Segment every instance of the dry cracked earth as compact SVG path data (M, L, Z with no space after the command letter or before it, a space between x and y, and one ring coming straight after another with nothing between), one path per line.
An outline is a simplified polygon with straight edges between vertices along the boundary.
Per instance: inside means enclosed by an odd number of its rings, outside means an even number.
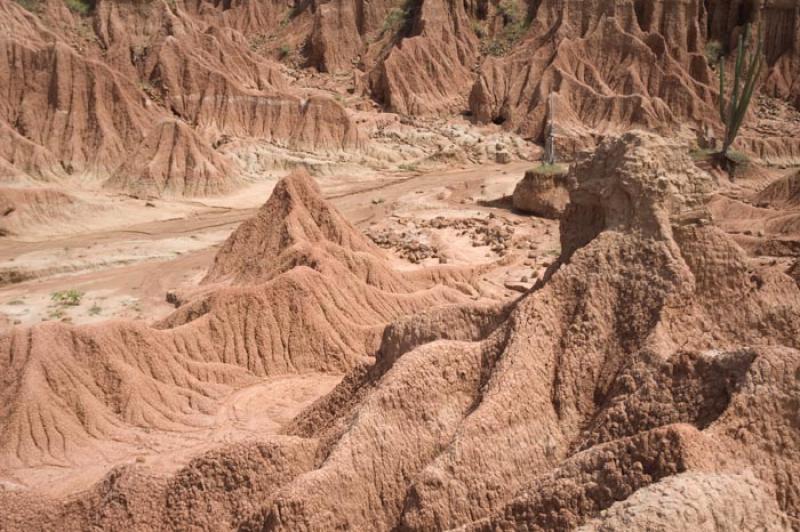
M242 530L683 531L800 530L800 2L786 0L0 0L0 530ZM760 29L764 66L737 141L736 169L720 169L712 147L724 132L719 113L719 60L732 71L737 40L747 26ZM558 166L540 165L550 120Z

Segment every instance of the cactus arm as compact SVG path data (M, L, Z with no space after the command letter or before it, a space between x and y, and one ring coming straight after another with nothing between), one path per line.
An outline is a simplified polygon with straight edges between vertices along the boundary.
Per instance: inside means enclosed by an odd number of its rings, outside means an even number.
M725 145L729 146L733 140L730 136L732 129L732 125L735 120L736 111L739 105L739 101L741 86L741 74L744 56L744 36L740 34L737 49L737 56L735 65L734 82L732 88L732 92L730 100L728 118L725 123L726 127L726 134ZM745 33L748 33L746 28Z
M724 124L726 120L725 103L725 75L724 58L720 57L719 64L720 90L719 88L719 103L720 121Z
M743 122L761 70L762 62L759 48L759 53L754 57L747 74L747 81L740 105L740 108L737 113L736 121L733 126L732 136L732 140L735 139Z

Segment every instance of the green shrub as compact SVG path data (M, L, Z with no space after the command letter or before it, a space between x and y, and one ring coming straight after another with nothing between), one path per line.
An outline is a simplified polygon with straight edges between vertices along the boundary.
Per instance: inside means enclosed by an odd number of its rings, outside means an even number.
M87 15L91 12L92 6L87 0L66 0L66 4L69 9L74 13L81 15Z
M706 44L705 51L705 55L707 60L709 64L717 64L722 56L723 54L723 48L721 42L717 40L711 40Z
M398 8L393 8L388 12L381 30L381 34L384 34L388 32L394 33L402 26L406 19L407 13L404 9Z
M80 305L83 296L83 292L73 289L68 289L70 290L58 291L51 294L51 300L61 305L74 306Z
M530 25L530 19L523 11L519 4L519 0L502 0L497 7L497 13L502 19L503 26L502 31L491 40L482 43L482 50L484 54L495 56L501 56L508 52L515 43L524 36Z
M763 45L762 36L759 29L755 53L748 50L749 32L750 28L748 24L745 29L744 33L739 35L733 82L729 96L726 98L726 84L724 59L719 60L719 107L720 119L725 127L725 135L721 152L722 157L728 157L732 145L738 135L741 126L745 118L763 66L763 57L762 53Z

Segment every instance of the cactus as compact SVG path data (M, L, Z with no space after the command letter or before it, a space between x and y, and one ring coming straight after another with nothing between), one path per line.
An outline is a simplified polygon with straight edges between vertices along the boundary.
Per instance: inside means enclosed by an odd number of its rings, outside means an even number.
M762 66L762 43L760 33L757 42L757 50L752 56L747 57L746 43L749 36L749 24L745 29L744 34L739 36L734 75L734 80L729 100L726 104L725 76L724 59L720 57L719 68L720 90L719 110L721 120L725 127L725 134L721 154L724 158L728 157L729 149L737 136L749 106ZM747 70L743 71L746 65Z
M551 92L548 98L548 115L545 136L544 164L553 166L556 162L554 133L553 104L554 104L553 97L553 93Z

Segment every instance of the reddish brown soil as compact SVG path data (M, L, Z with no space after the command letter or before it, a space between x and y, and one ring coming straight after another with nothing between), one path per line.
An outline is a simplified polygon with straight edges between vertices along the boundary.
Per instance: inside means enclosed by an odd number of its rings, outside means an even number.
M618 524L679 530L713 518L724 527L789 529L798 525L798 432L793 420L800 347L800 288L791 276L751 258L711 221L715 197L733 190L693 164L682 147L643 132L604 142L593 156L582 157L569 171L570 202L561 221L559 257L523 296L485 288L485 273L520 259L514 249L539 237L513 230L508 255L495 265L447 264L400 270L323 198L310 176L299 172L279 182L266 204L226 240L199 288L177 294L179 309L153 325L125 320L78 326L50 322L29 328L15 327L0 342L4 375L1 449L4 492L0 492L4 528L133 528L384 529L611 528ZM472 227L434 218L416 224L429 232Z
M0 461L0 530L800 530L800 92L800 4L791 0L469 0L192 0L0 0ZM730 53L747 22L764 30L766 67L735 148L748 157L731 176L720 171L705 144L722 134L715 53ZM536 167L549 110L554 118L556 152L567 173Z

